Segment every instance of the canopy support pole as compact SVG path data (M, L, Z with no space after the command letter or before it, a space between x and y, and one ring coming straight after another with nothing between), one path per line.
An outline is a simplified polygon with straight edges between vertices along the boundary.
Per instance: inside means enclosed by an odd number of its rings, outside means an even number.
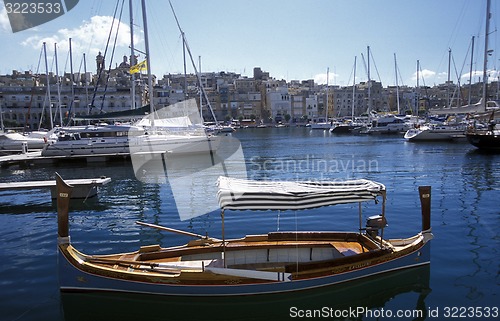
M381 192L382 198L382 222L386 221L385 220L385 216L386 200L386 190L382 190ZM380 247L383 248L383 239L385 226L382 226L381 230L380 243Z
M222 230L222 242L223 246L222 259L224 268L228 267L226 265L225 255L226 249L225 234L224 217L224 209L222 209L221 212Z
M358 203L359 211L359 233L362 234L362 229L363 231L362 224L362 206L361 202Z

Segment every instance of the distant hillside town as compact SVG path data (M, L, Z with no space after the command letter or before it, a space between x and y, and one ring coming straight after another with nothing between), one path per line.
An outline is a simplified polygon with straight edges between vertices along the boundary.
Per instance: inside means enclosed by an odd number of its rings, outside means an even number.
M251 120L256 123L281 123L300 124L324 121L325 117L332 118L352 117L353 109L355 117L365 114L370 110L380 113L390 112L404 114L423 114L430 108L458 106L476 102L481 98L482 83L458 86L453 81L431 87L423 86L416 88L405 86L383 86L381 82L370 80L351 86L319 85L312 80L293 81L277 80L259 67L254 67L252 78L231 72L206 72L201 74L201 82L217 121L244 120ZM64 121L74 116L93 115L110 112L129 110L147 104L147 75L135 73L135 106L132 106L130 65L126 56L114 70L104 70L103 56L97 55L96 60L96 72L65 74L58 77L53 73L45 74L35 74L30 71L19 72L14 70L11 75L0 75L0 102L2 121L5 127L21 127L33 129L49 128L49 110L53 111L54 120L61 115ZM168 74L161 78L153 77L154 93L154 106L161 108L188 98L201 99L197 74ZM489 84L489 99L498 99L498 81L494 81ZM213 115L208 108L203 108L204 121L213 121ZM208 105L203 97L203 106Z

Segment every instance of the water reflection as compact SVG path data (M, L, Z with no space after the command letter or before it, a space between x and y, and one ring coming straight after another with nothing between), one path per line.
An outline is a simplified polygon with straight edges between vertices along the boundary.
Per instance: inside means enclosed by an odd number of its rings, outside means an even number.
M234 320L288 320L293 317L319 310L322 315L334 320L370 320L384 309L395 313L397 309L407 309L413 311L412 320L424 320L428 312L425 302L426 297L431 291L429 284L430 265L397 272L391 272L381 276L352 282L348 284L290 294L280 294L261 296L199 298L195 297L161 297L149 295L121 294L102 293L94 294L61 293L62 307L66 321L89 320L184 320ZM392 300L411 293L412 300L408 300L396 307L390 305ZM336 317L340 313L349 309L361 312L354 319L351 315ZM357 309L369 309L371 312L362 311Z
M496 206L487 206L493 203L500 187L500 156L471 149L465 156L461 171L463 182L459 193L461 218L465 228L464 234L467 252L467 258L470 263L467 269L461 269L461 272L454 281L455 286L466 289L466 298L473 301L492 298L498 285L487 281L498 278L498 233L496 228L500 212Z

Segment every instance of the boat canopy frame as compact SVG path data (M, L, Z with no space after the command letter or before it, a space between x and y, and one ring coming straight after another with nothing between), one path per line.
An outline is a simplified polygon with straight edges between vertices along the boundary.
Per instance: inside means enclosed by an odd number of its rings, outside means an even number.
M303 210L342 204L359 203L359 233L365 230L362 226L362 208L361 203L369 201L376 201L380 195L382 199L381 221L385 223L386 189L384 185L374 181L363 179L340 181L264 181L250 180L220 176L217 182L218 187L217 196L218 202L221 209L223 252L225 252L224 210L246 211L244 210L272 211ZM381 226L380 245L383 248L383 236L384 226Z

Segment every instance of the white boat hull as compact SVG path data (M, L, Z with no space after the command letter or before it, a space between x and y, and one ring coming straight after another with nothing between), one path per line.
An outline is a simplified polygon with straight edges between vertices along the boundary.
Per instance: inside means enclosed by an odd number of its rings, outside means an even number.
M155 134L145 135L127 137L104 137L75 140L61 141L52 144L48 144L42 151L42 156L73 156L126 154L149 153L186 154L209 152L216 151L219 145L219 139L215 136L165 135Z
M426 127L422 128L416 128L410 129L405 133L404 138L410 141L437 141L454 140L458 139L465 138L465 129L460 127L440 128L431 128Z
M18 133L6 133L0 136L0 150L4 150L14 152L23 152L23 146L25 145L28 150L38 149L42 149L45 144L43 137L32 137Z
M312 123L310 127L311 129L328 130L331 128L331 124L329 123Z

